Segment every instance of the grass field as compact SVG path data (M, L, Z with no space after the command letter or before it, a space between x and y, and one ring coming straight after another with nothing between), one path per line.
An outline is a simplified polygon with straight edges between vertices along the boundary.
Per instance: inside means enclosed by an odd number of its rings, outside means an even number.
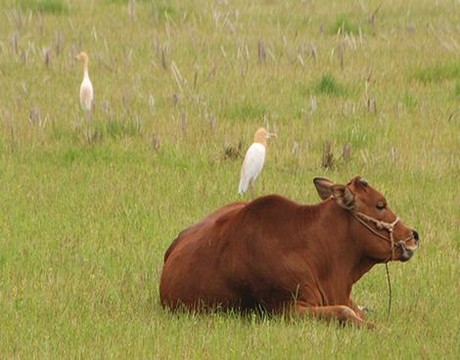
M0 337L0 359L29 358L287 359L330 358L453 359L460 357L460 159L460 4L458 0L284 1L237 1L0 0ZM178 232L215 209L238 198L237 189L242 158L256 128L268 122L276 127L278 138L270 142L265 168L255 187L258 194L278 193L307 204L319 201L311 180L318 175L343 183L359 173L385 194L394 212L421 233L421 247L409 263L390 263L393 296L391 315L387 318L388 293L384 266L377 266L354 287L354 299L372 309L369 318L378 324L376 331L345 328L308 319L241 317L232 314L190 315L169 313L159 305L158 287L164 252ZM84 116L77 99L83 68L73 57L82 49L90 55L89 73L95 89L95 110L91 121ZM324 144L330 144L332 161L323 163Z

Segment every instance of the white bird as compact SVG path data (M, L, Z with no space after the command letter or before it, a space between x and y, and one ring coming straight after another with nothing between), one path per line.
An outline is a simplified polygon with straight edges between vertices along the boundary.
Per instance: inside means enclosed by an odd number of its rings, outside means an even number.
M86 52L80 52L76 57L76 59L82 61L84 68L83 67L84 73L83 80L80 87L80 102L81 106L86 112L90 112L92 108L94 95L93 88L91 81L89 77L88 68L89 58Z
M254 197L253 185L263 168L265 159L267 143L267 138L276 137L276 134L269 133L262 127L257 130L254 136L254 142L248 149L245 156L241 170L238 192L242 195L246 192L249 186L252 200Z

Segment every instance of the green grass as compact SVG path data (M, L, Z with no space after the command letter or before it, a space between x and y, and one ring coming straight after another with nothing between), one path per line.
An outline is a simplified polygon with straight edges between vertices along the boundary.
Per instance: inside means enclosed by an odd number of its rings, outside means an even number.
M411 94L407 93L402 96L402 100L401 101L402 103L407 109L412 110L417 106L417 100Z
M338 83L336 79L330 74L325 74L317 81L314 87L314 91L319 94L334 95L342 95L346 92L345 91L344 87Z
M46 13L56 15L63 14L67 13L69 9L67 3L61 0L22 0L17 2L19 7L23 10L29 10L35 12L42 13Z
M427 67L418 71L416 77L420 81L425 84L428 84L434 82L438 82L446 80L454 80L460 78L460 61L455 62L451 62Z
M459 6L455 0L435 3L425 0L412 4L399 0L388 0L378 9L370 32L367 18L382 2L281 2L135 1L134 16L130 17L126 1L30 1L0 0L0 79L2 86L0 111L0 358L90 358L229 359L252 358L373 358L377 352L385 358L457 358L460 352L459 309L460 245L458 187L460 170L459 91L459 74L452 39L458 38ZM164 252L180 231L215 209L236 199L241 157L228 155L229 148L246 150L257 127L265 125L266 118L277 128L278 138L270 141L264 170L256 184L257 194L279 193L301 202L318 202L311 178L323 175L341 183L360 173L387 196L390 205L406 224L416 227L421 236L421 248L409 263L390 263L393 293L391 313L387 319L387 286L383 266L377 266L354 287L354 299L373 310L368 316L379 325L375 331L345 328L308 319L241 317L234 314L171 314L159 305L158 287ZM96 108L91 121L79 110L78 93L83 70L73 57L82 48L90 54L90 76L94 86ZM336 166L326 170L320 166L325 141L331 142ZM262 39L265 45L266 62L259 61L258 45ZM342 148L350 145L350 160L342 161ZM376 111L369 110L367 96L375 98ZM42 53L45 48L51 49L48 66Z
M259 119L263 119L263 117L268 111L263 105L253 104L248 100L246 100L242 103L236 104L230 107L223 112L222 116L231 120L244 120Z
M340 34L355 35L359 32L359 28L355 23L350 20L350 16L346 14L340 14L329 28L329 32L332 34Z

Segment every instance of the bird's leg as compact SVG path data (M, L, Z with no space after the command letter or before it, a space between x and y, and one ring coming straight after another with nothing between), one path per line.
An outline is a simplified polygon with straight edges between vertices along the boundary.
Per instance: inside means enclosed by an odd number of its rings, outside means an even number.
M87 121L92 122L93 118L93 112L91 108L90 110L89 110L85 112L85 116Z
M249 187L250 192L251 200L254 200L255 196L254 195L254 191L253 182L250 182Z

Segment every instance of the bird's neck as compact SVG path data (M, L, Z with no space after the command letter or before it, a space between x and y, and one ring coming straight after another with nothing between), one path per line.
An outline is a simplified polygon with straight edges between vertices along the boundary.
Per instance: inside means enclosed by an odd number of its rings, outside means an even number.
M88 59L84 59L83 68L84 72L84 76L87 77L89 77L88 68L88 63L89 63Z
M265 138L258 138L257 140L256 138L254 142L262 144L265 147L267 147L267 142Z

